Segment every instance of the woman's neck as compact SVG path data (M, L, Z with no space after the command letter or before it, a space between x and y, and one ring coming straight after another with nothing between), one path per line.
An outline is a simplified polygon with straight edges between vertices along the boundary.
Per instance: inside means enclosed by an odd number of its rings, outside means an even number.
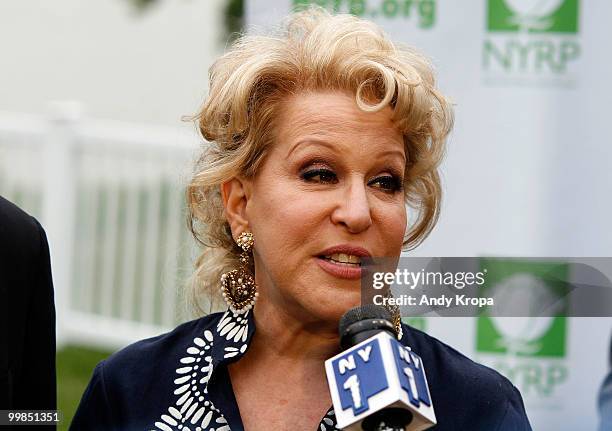
M277 306L262 301L254 308L254 314L256 329L250 348L252 354L265 356L269 359L293 361L305 363L312 362L320 364L325 360L331 357L339 351L339 340L336 325L330 322L310 321L300 318L286 309L281 309Z
M327 325L314 323L304 324L277 307L266 307L266 301L259 301L254 310L256 329L247 351L241 359L228 366L232 386L245 430L282 429L316 429L332 402L325 374L324 360L332 356L339 350L337 332Z

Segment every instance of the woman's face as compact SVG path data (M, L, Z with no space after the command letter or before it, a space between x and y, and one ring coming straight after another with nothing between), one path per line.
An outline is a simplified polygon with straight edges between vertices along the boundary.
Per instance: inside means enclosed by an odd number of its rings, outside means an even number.
M284 101L275 130L275 140L257 174L251 181L245 214L255 239L254 253L256 278L260 291L259 305L263 301L305 322L329 322L335 324L346 310L360 303L359 255L384 256L398 256L401 251L407 220L403 189L403 175L406 162L402 135L392 126L390 107L376 113L366 113L358 108L352 95L339 92L311 92L292 96ZM347 260L353 263L338 263Z

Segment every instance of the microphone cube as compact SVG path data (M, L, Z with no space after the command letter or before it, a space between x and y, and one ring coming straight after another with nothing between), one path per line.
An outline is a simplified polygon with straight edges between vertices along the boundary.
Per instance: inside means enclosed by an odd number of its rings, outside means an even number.
M344 430L361 430L361 423L365 418L382 409L389 407L407 409L414 416L407 430L424 430L436 424L436 419L423 364L420 357L387 333L381 332L376 335L325 361L326 372L338 427Z

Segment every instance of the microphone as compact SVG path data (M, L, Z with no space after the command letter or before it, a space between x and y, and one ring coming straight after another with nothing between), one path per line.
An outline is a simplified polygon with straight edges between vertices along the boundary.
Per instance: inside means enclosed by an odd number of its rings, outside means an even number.
M334 408L338 428L353 431L418 431L428 429L436 424L436 419L424 369L421 358L410 349L397 341L390 314L383 306L370 304L351 309L342 317L339 324L340 344L343 352L325 361L326 373Z

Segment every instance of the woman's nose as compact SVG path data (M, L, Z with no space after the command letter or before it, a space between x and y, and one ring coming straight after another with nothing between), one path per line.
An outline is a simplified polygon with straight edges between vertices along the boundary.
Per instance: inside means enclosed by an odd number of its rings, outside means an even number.
M343 225L352 233L358 233L367 229L372 223L370 203L369 203L366 186L362 181L355 181L338 191L339 195L337 206L335 207L331 217L333 223Z

